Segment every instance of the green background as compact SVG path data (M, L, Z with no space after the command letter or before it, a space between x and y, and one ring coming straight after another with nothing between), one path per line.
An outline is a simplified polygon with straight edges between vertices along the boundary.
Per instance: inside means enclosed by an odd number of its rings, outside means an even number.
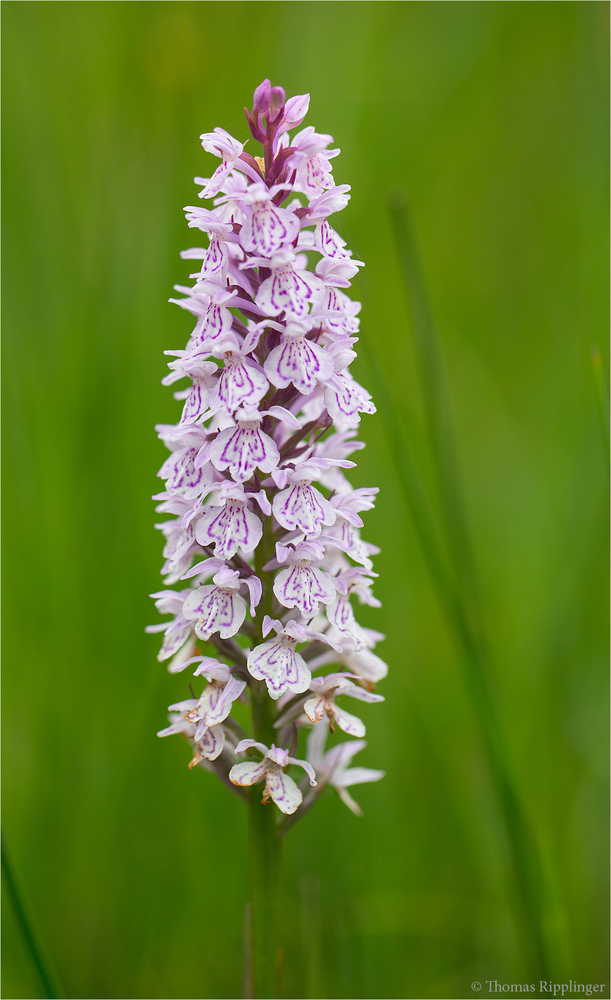
M192 324L167 298L191 270L178 251L195 243L180 209L197 201L192 176L209 174L215 161L201 150L198 135L219 125L245 140L242 108L265 75L292 94L311 92L310 124L333 135L343 154L334 162L336 181L352 184L352 202L334 221L366 268L354 291L364 302L358 378L376 392L367 360L374 356L432 497L434 484L409 316L386 205L391 186L407 187L448 375L482 596L482 612L508 740L508 759L545 880L544 925L552 979L606 984L606 471L591 350L606 338L607 3L593 2L9 2L4 2L4 825L32 921L68 998L208 998L241 996L242 908L249 892L246 818L239 802L208 774L187 770L188 750L180 740L156 740L169 703L185 696L183 678L170 677L156 661L157 639L142 630L157 618L147 594L160 586L161 544L150 499L164 454L152 425L177 420L179 406L161 385L165 349L184 347ZM369 744L356 763L387 770L385 781L355 790L366 815L359 821L330 791L286 840L286 997L465 998L473 981L532 982L545 976L525 964L506 837L483 747L480 721L411 521L381 413L364 418L354 484L381 486L378 507L366 516L365 537L383 547L376 564L381 611L365 608L360 619L388 634L379 651L390 664L383 706L363 706ZM43 996L11 913L5 906L4 997Z

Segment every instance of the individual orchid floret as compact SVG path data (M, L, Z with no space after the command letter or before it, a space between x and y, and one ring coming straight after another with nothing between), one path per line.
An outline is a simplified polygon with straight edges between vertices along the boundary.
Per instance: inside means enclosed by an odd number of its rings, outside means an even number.
M270 261L255 258L255 262L271 269L271 275L262 282L256 297L256 305L267 315L273 317L285 312L288 318L301 319L309 313L309 303L314 302L323 287L321 279L304 269L307 261L303 260L304 255L296 255L292 249L285 247L274 254Z
M184 713L184 718L195 725L194 740L200 740L206 728L217 726L227 718L235 701L240 697L246 686L246 682L235 677L227 666L210 657L200 657L200 665L195 672L195 676L203 676L209 681L200 698L186 701L170 706L169 711L180 711Z
M224 352L223 356L224 366L210 399L210 405L212 409L224 408L228 413L233 413L241 406L257 407L269 388L269 384L265 376L258 366L238 349L237 345Z
M250 612L253 617L262 595L262 586L261 582L252 569L242 560L239 579L232 584L244 588L249 593L250 603ZM192 567L183 577L183 579L198 578L197 582L201 584L207 579L217 573L229 569L222 560L216 557L206 559ZM230 587L229 579L225 574L224 579L228 582L223 586Z
M355 527L360 528L363 526L363 522L358 513L360 511L372 509L375 504L374 498L379 493L379 488L375 487L365 487L345 493L331 499L331 502L337 511L340 518L348 522Z
M339 433L334 433L316 443L316 457L324 459L339 459L344 460L356 451L361 450L365 447L364 443L354 439L357 431L353 428ZM322 469L318 480L321 484L334 493L339 493L343 494L352 492L352 487L339 467L331 465L328 469Z
M275 186L270 188L261 182L250 186L244 198L244 203L250 206L250 211L242 227L240 234L240 243L244 250L269 259L283 247L291 244L298 238L300 227L299 218L292 212L286 209L277 207L272 200L282 187Z
M371 592L371 588L373 585L373 578L377 577L377 574L371 571L366 571L358 567L351 567L339 575L335 580L336 587L342 596L347 597L351 594L356 594L360 602L376 608L381 606L381 602L376 599Z
M200 271L189 276L200 282L204 280L212 280L220 285L224 285L228 274L229 266L229 254L226 242L217 235L211 235L209 246L206 250L193 248L180 254L183 259L201 259L202 263ZM196 216L194 208L190 218Z
M293 137L286 160L287 166L296 171L294 186L296 190L301 191L311 196L316 196L327 188L334 186L330 159L339 154L340 149L328 150L327 147L333 140L332 136L315 133L313 126L309 126Z
M356 562L361 564L365 570L372 571L373 565L370 556L379 552L378 548L362 540L358 529L362 526L362 520L357 512L361 510L367 510L374 506L373 498L378 492L377 488L364 488L359 490L336 494L330 501L335 508L338 516L334 525L325 530L322 540L327 544L335 546L345 553Z
M329 224L327 220L323 219L316 227L315 232L315 247L322 254L327 257L335 259L344 260L350 259L351 253L346 248L346 243L339 235Z
M222 751L224 744L224 737L222 728L218 722L212 726L204 720L203 714L204 708L203 694L201 699L188 699L168 707L170 712L180 712L184 720L194 726L193 739L197 743L204 739L208 730L213 729L217 730L212 735L205 752L201 755L213 760ZM168 731L163 731L161 735L168 735ZM226 714L230 714L231 704ZM211 750L214 756L210 755Z
M222 163L216 170L200 194L200 197L211 198L221 190L228 175L236 164L243 151L243 144L236 140L222 128L216 127L212 133L204 133L200 137L203 148L222 158Z
M317 671L331 664L341 664L349 674L358 677L363 686L370 690L374 690L377 683L385 678L388 673L388 665L377 654L373 653L371 648L356 649L354 643L336 633L342 644L341 651L338 653L330 649L323 652L311 659L308 664L311 671ZM372 630L364 630L370 647L375 645L377 640L370 634ZM335 632L331 630L331 637Z
M157 732L157 737L162 737L179 734L184 735L188 738L193 739L195 732L195 725L186 719L181 709L172 711L168 717L171 725Z
M344 647L342 658L347 669L355 674L363 680L368 685L373 686L386 677L388 673L388 665L377 655L368 648L360 650L349 651Z
M260 518L248 508L248 497L240 483L222 485L218 492L218 497L221 507L214 506L198 520L195 530L196 541L202 546L215 545L215 557L226 560L233 557L239 549L246 553L253 552L261 539L263 528Z
M364 266L363 262L349 258L340 258L322 257L316 266L316 274L326 286L341 287L345 288L350 287L350 281L358 272L359 266Z
M277 748L272 744L270 750L263 744L253 740L245 739L237 745L236 752L240 753L252 748L259 750L264 756L260 763L248 761L234 765L229 774L230 779L235 785L249 786L265 780L265 788L263 794L263 802L273 800L280 810L287 815L294 813L302 802L302 793L292 778L282 772L284 768L291 765L299 766L305 770L311 786L316 786L316 777L314 769L309 762L291 757L288 750Z
M181 494L186 499L193 499L200 496L214 480L214 472L209 463L195 464L202 446L207 441L205 432L200 431L195 438L195 444L176 450L164 463L158 473L159 477L166 480L166 490L171 493L175 492Z
M280 344L271 351L265 362L264 370L269 381L277 387L284 388L291 384L301 393L305 395L311 394L319 383L324 383L334 374L334 361L332 356L312 339L307 336L310 331L310 324L294 322L288 322L283 332Z
M376 409L368 392L347 373L343 372L332 375L326 383L325 398L325 404L329 413L339 427L355 427L360 421L360 413L374 413Z
M346 695L365 702L376 702L385 700L382 696L375 694L351 682L356 675L335 673L322 677L316 677L312 679L311 688L314 692L314 697L307 700L304 705L304 712L311 722L316 723L328 717L331 732L334 732L334 722L342 730L348 734L359 738L365 736L366 728L362 721L358 718L336 705L335 700L339 695Z
M199 448L206 439L206 429L199 426L189 425L178 424L174 425L159 424L155 427L159 438L170 451L179 451L188 447Z
M181 424L194 423L207 413L211 390L217 385L214 376L218 370L216 365L212 362L207 362L207 370L201 375L191 375L193 380L192 385L186 392L183 410L180 420Z
M174 656L183 646L193 631L191 621L184 616L183 610L186 597L191 594L191 590L187 589L180 592L169 590L157 592L151 595L155 600L155 604L158 611L163 614L169 613L175 616L169 622L148 626L146 631L150 633L159 632L164 632L164 639L161 650L157 659L162 662Z
M359 327L358 314L360 310L360 303L355 302L342 292L333 284L325 284L324 291L315 304L315 308L320 314L325 316L324 323L325 331L333 336L357 334Z
M302 541L291 548L277 544L278 563L288 562L288 567L277 574L274 581L273 591L280 604L287 608L297 608L304 619L312 619L318 612L320 602L326 605L333 602L337 596L332 577L312 564L323 559L325 552L324 544L316 540Z
M297 644L305 642L308 636L306 625L290 620L285 627L279 620L272 623L277 633L276 638L263 643L252 650L247 656L247 668L253 678L266 681L269 694L276 701L287 690L297 693L308 691L311 680L311 674L304 659L296 650Z
M234 241L236 237L234 233L233 223L222 219L217 212L206 209L199 206L185 206L184 210L190 228L197 228L211 235L224 242ZM208 251L192 248L181 252L182 259L204 259ZM183 289L179 286L174 286L189 293L191 289ZM202 179L196 178L196 182L207 183Z
M218 631L222 639L234 636L239 630L246 616L246 605L238 593L240 582L238 572L227 567L222 567L213 578L213 584L202 586L191 592L185 601L182 610L185 619L192 622L196 634L202 639L207 640L214 633Z
M356 593L362 603L366 603L374 607L380 607L380 602L369 592L373 582L370 578L372 574L357 567L352 567L334 578L335 585L338 592L335 601L327 607L327 616L329 621L337 630L341 634L349 639L357 649L361 649L369 645L366 631L357 623L350 601L350 593Z
M174 519L154 526L162 531L166 539L163 551L165 561L162 569L165 584L172 584L178 582L189 569L195 555L201 553L201 548L195 538L194 527L192 523L182 524L181 519Z
M280 459L277 447L273 440L259 428L263 417L262 412L251 406L241 407L234 415L235 426L227 428L220 432L212 444L210 450L210 459L216 469L222 471L228 468L231 476L235 481L244 482L249 479L257 468L266 473L273 471L278 465Z
M170 726L158 732L156 736L163 737L169 735L180 734L186 736L195 746L195 755L188 765L191 769L203 760L215 760L223 751L225 744L225 733L222 724L211 727L202 726L189 718L197 704L195 698L170 706Z
M367 742L361 739L353 740L336 745L325 753L324 748L329 727L327 721L322 721L315 726L308 739L308 757L315 767L320 790L327 785L332 786L353 814L360 817L363 813L360 807L346 790L350 786L377 781L385 776L385 771L359 767L349 767L353 757L367 746Z
M320 223L329 216L343 210L347 205L351 196L347 193L351 190L350 185L339 185L327 190L311 199L309 203L307 219L309 223Z
M282 111L278 132L281 133L288 131L300 125L304 119L308 111L310 98L310 94L304 94L289 99L286 103Z
M215 381L213 377L217 372L218 368L216 362L208 361L197 355L191 355L184 351L164 351L167 356L174 356L176 360L168 363L169 373L162 380L162 385L170 385L183 378L188 378L198 382L206 382L207 388L213 387Z
M233 230L233 226L241 224L245 216L245 211L242 207L243 199L248 188L248 180L240 173L232 170L223 185L223 193L214 199L214 215L219 223L229 224ZM207 183L204 178L195 178L196 183Z
M276 495L272 505L274 515L279 524L289 530L298 529L311 537L319 535L323 527L333 525L336 519L336 511L319 490L312 486L312 481L317 477L318 469L311 463L305 462L288 473L288 481L291 485Z
M212 282L206 281L201 283L202 290L210 297L205 310L198 320L188 345L188 352L193 353L211 353L211 347L232 329L234 318L229 308L229 304L235 300L237 294L236 290L227 290L221 286L216 286Z

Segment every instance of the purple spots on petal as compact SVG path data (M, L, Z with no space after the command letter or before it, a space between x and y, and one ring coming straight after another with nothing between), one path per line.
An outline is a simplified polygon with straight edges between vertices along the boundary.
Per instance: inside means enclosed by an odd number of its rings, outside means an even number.
M196 350L218 339L222 333L230 329L233 323L233 316L227 307L210 302L205 313L198 322L193 332L190 344L190 350Z
M290 569L284 570L277 574L274 584L274 594L283 606L288 608L297 607L305 618L312 618L318 611L320 602L327 603L335 599L335 589L325 579L325 575L309 566L295 565Z
M270 257L284 245L293 242L299 232L299 221L293 213L275 206L270 201L255 203L248 221L242 233L242 244L245 249L266 257Z
M265 364L265 372L272 383L278 387L285 387L292 383L302 394L307 395L312 393L320 381L326 381L333 373L333 361L330 355L320 346L313 343L304 337L286 337L282 344L272 350Z
M277 699L288 689L298 692L307 690L311 679L311 674L300 654L296 652L294 643L289 642L285 639L278 638L262 644L254 649L249 655L247 661L248 669L252 676L260 680L265 680L272 698Z
M269 473L278 465L279 455L276 445L269 436L260 431L258 427L239 426L234 429L228 429L220 433L212 447L211 459L220 472L229 466L231 477L238 482L244 482L250 478L257 467Z
M208 397L208 390L203 387L202 383L196 381L189 390L183 409L180 423L189 423L193 422L205 411Z
M217 388L217 396L229 412L234 412L240 405L245 404L255 406L260 402L268 388L268 383L263 374L253 367L242 362L227 362L221 374Z
M291 530L297 528L310 535L319 535L323 524L333 524L336 516L335 511L318 490L310 485L302 484L296 484L287 490L283 491L274 498L273 511L276 518L281 525Z
M159 472L160 477L167 480L166 487L169 492L180 492L187 498L194 498L201 493L209 481L206 467L196 467L195 461L199 448L187 448L173 453L166 461Z
M247 510L242 502L227 502L223 508L214 508L201 518L197 525L197 539L201 545L216 544L215 554L218 558L225 559L232 558L240 547L245 552L253 551L261 538L262 530L262 525L257 515Z
M203 262L201 272L201 277L206 278L210 278L220 274L224 278L228 262L228 256L225 244L220 241L218 237L212 237L210 243L209 247Z

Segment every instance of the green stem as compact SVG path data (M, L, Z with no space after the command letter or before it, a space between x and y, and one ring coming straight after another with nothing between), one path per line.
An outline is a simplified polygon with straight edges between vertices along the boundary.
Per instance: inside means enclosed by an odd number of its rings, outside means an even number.
M251 866L250 956L251 962L249 977L253 996L259 1000L268 1000L279 995L282 958L283 954L281 918L281 838L274 803L262 803L262 785L258 784L250 788L249 809ZM250 689L254 738L269 747L277 736L274 727L276 716L276 705L268 694L265 682L251 679ZM255 569L264 587L255 625L260 636L263 616L271 614L273 607L272 574L263 571L263 567L274 555L274 542L271 518L265 518L264 534L255 556Z
M252 944L251 955L251 981L253 985L253 996L260 1000L264 998L275 998L279 992L279 978L282 955L281 912L281 837L276 819L276 809L272 802L263 803L261 784L253 786L250 791L249 810L251 853L251 886L252 890L251 911ZM275 706L267 692L265 682L255 680L251 686L254 738L270 746L274 739Z
M605 456L608 468L610 460L610 440L609 417L609 391L604 371L599 347L596 345L592 347L591 353L594 376L596 385L598 414L605 447Z
M249 808L251 848L251 924L252 930L251 979L253 986L253 996L259 1000L269 1000L279 995L279 982L283 952L281 930L281 837L276 823L275 806L271 803L263 804L261 800L261 785L252 786Z
M60 992L55 987L51 976L47 969L46 964L23 905L9 851L4 830L2 828L1 840L2 873L5 881L5 885L13 907L16 919L24 938L26 946L39 977L43 988L45 997L55 1000L60 996Z
M535 976L546 976L548 969L547 944L544 933L545 887L537 849L512 776L506 737L502 726L497 693L482 632L475 564L461 487L459 464L441 354L427 295L406 196L400 191L391 200L391 212L398 251L411 311L428 427L433 450L448 551L453 572L448 573L443 551L439 548L433 519L428 510L417 474L409 459L401 477L433 576L438 586L444 610L462 651L461 659L467 688L474 704L507 836L515 879L515 903L518 927L522 934L524 953ZM401 434L391 411L392 436L400 438Z

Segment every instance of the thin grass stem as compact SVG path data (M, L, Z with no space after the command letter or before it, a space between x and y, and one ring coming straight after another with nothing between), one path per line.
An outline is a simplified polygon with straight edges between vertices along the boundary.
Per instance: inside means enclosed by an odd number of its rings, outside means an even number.
M438 530L419 476L377 367L372 365L378 385L378 395L401 485L410 509L444 611L459 646L465 681L481 728L483 740L505 830L514 874L514 904L526 962L536 976L547 976L549 968L548 949L544 928L546 891L542 871L533 835L518 794L510 765L507 740L502 726L497 690L491 673L482 625L475 563L462 492L460 469L440 347L430 309L406 197L402 191L391 196L391 213L400 264L410 307L427 423L432 449L443 519L443 533Z
M470 613L472 633L481 634L476 572L462 489L460 467L440 345L436 332L427 294L407 198L402 191L394 191L391 202L391 214L400 266L408 297L427 424L432 449L440 499L445 525L446 540L465 606Z
M8 846L4 829L2 827L1 836L2 873L7 891L11 901L17 922L23 935L26 947L44 990L44 995L51 1000L57 1000L62 994L55 985L25 909Z

